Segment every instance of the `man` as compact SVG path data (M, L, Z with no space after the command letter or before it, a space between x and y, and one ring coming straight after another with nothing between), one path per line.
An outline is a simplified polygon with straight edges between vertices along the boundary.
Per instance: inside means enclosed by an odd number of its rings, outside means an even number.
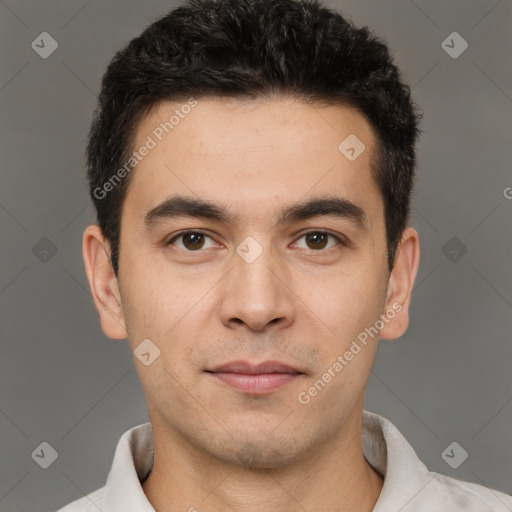
M504 511L512 509L512 499L503 493L429 472L390 421L363 410L364 393L379 340L399 338L407 328L411 293L419 263L419 236L408 224L419 116L384 43L313 1L277 0L193 0L155 22L114 57L106 72L88 146L88 178L99 221L84 232L83 249L86 271L103 330L109 338L128 339L147 400L150 422L132 429L121 436L106 486L62 509L66 512L283 511Z

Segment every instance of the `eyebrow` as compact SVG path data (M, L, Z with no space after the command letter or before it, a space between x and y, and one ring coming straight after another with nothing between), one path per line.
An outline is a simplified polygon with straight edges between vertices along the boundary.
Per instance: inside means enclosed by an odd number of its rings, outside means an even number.
M275 225L290 224L297 221L322 216L331 216L351 221L360 229L368 230L367 217L366 212L360 206L345 198L336 196L323 196L292 204L283 208L278 215ZM191 217L215 221L231 225L237 221L238 216L232 214L212 201L176 195L167 199L149 211L144 216L144 224L148 230L163 221L183 217Z

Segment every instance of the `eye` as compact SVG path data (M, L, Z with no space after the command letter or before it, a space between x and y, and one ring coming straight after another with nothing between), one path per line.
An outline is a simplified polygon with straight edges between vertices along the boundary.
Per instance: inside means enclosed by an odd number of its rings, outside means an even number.
M323 231L310 231L310 232L303 234L298 240L305 238L306 244L307 246L304 248L311 249L317 251L327 248L328 249L336 245L336 244L327 247L329 238L336 240L339 244L344 245L344 244L340 237L338 237L330 233Z
M212 247L214 246L214 242L210 246L205 247L205 240L208 239L213 242L213 239L209 236L203 233L196 231L183 231L172 238L166 245L176 245L180 249L182 249L191 252L197 251L201 249ZM180 239L183 241L179 244L174 244L175 241Z
M215 243L211 237L199 231L190 231L180 232L167 242L167 245L173 245L178 248L188 252L197 252L203 249L207 249L215 246ZM325 231L311 231L302 235L298 240L305 239L306 246L301 248L310 249L316 251L332 248L338 244L345 245L341 238ZM329 247L329 238L334 241ZM206 240L210 241L209 246ZM293 245L297 246L298 242Z

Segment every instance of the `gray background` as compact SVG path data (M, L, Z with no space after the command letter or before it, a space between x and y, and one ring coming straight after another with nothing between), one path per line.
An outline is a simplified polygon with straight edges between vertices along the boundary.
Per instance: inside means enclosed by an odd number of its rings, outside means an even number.
M51 511L104 485L119 436L127 429L148 420L144 397L126 341L113 341L103 336L89 291L81 257L81 232L95 219L85 184L83 151L101 77L115 51L178 2L9 0L0 2L0 143L1 153L0 222L1 229L0 270L0 509L8 512ZM512 202L504 194L512 184L512 151L511 0L328 1L359 24L368 24L390 45L418 104L425 111L412 225L420 232L422 256L413 298L410 330L399 341L382 341L368 390L366 408L386 416L397 425L430 469L508 492L512 492L512 380L511 373L512 241L511 218ZM60 46L48 59L42 59L30 46L42 31L50 32ZM440 45L452 31L458 31L470 46L458 59L452 59ZM46 471L37 465L30 455L45 440L58 451L58 458ZM470 454L458 470L449 467L440 454L455 440ZM32 250L39 243L45 237L51 240L58 251L42 262Z

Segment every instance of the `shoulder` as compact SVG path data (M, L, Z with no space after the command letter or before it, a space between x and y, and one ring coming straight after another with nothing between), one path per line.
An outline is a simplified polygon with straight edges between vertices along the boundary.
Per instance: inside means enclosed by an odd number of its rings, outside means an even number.
M386 418L364 410L363 415L363 447L366 459L384 478L384 485L373 512L389 512L389 510L398 510L406 512L512 512L512 497L502 492L474 483L468 482L431 471L422 463L412 447L393 424Z
M512 509L512 496L506 494L502 492L477 484L460 480L433 472L429 472L432 478L430 485L437 489L436 495L439 500L439 505L441 505L451 512L459 511L470 512L510 512Z
M58 512L98 512L98 510L103 510L104 499L104 495L105 487L103 487L77 500L70 503L57 511Z

